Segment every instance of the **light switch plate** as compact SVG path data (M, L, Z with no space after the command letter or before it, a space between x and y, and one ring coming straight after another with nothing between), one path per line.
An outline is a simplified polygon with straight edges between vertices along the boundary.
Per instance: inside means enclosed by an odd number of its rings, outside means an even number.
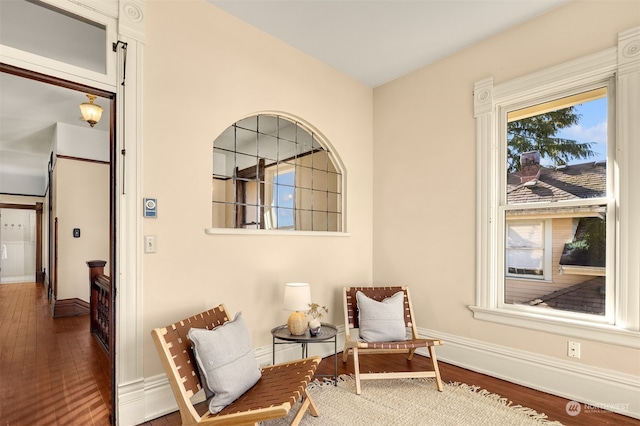
M156 238L153 234L152 236L145 236L144 239L144 249L145 253L156 253Z

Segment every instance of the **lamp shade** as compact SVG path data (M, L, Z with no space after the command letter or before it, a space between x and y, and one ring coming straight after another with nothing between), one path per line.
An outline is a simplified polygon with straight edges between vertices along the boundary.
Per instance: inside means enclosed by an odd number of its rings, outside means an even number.
M309 303L311 302L310 291L310 287L308 283L288 283L285 285L283 309L291 311L307 311L309 308Z
M91 127L98 123L101 118L102 113L104 109L99 105L94 103L96 96L88 94L86 95L90 101L81 104L79 106L84 120L89 123Z

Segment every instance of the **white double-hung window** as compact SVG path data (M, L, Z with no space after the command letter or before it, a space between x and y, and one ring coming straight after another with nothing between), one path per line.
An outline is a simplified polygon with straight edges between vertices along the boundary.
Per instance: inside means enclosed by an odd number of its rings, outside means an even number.
M640 272L635 265L640 254L640 231L635 223L640 207L640 119L640 28L620 33L618 47L575 60L537 73L495 85L492 78L477 82L474 89L477 153L477 245L476 304L470 307L476 319L484 320L633 347L640 347Z

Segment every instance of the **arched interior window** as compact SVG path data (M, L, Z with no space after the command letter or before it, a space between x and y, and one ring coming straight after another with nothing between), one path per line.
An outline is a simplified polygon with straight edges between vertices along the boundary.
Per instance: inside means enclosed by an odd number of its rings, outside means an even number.
M298 121L279 115L261 114L242 119L230 126L213 143L212 215L214 228L313 231L324 231L341 232L343 228L343 179L336 157L317 133Z

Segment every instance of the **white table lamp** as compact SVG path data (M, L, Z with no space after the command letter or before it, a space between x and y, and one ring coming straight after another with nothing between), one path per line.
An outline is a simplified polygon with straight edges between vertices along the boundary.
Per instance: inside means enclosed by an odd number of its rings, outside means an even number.
M311 299L310 294L310 287L308 283L288 283L285 285L283 309L293 311L289 317L287 322L287 326L291 335L301 335L305 333L307 327L306 312L308 310Z

